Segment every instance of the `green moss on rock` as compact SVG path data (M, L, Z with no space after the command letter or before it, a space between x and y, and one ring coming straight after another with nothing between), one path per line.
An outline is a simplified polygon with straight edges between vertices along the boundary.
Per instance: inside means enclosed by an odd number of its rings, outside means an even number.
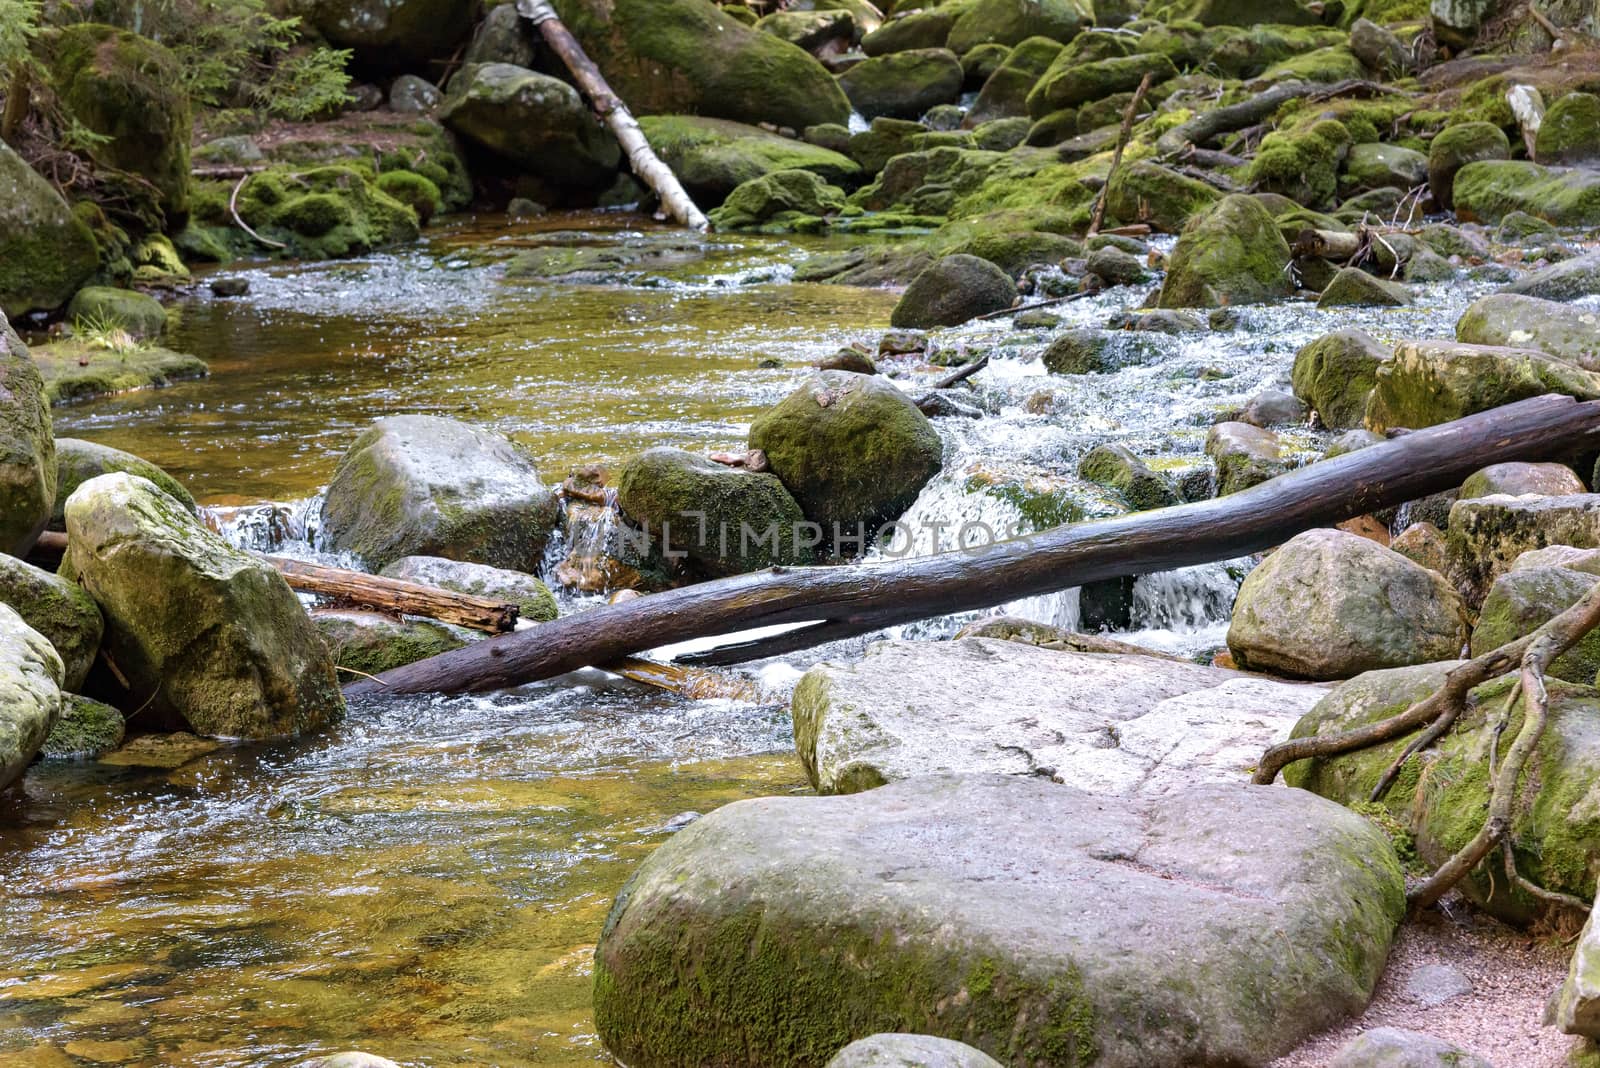
M850 158L832 150L731 121L694 116L664 115L641 117L640 125L651 145L703 208L719 206L738 186L778 171L807 171L832 184L854 183L862 168Z
M1248 196L1230 195L1221 200L1208 213L1196 217L1186 226L1170 258L1167 277L1159 297L1160 308L1207 307L1263 302L1289 294L1287 271L1291 252L1270 215L1258 200Z
M1301 130L1275 132L1265 137L1249 169L1249 178L1263 190L1280 194L1308 207L1317 208L1330 204L1336 194L1339 169L1352 140L1343 125L1334 120L1323 120Z
M0 315L18 316L34 310L52 311L63 305L100 264L96 239L86 222L75 214L50 184L32 170L6 143L0 141Z

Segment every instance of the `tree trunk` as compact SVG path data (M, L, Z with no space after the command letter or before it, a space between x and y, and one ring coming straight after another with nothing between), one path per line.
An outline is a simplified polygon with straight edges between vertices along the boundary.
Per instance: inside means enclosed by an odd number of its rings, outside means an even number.
M604 77L546 0L515 0L519 14L533 22L548 45L560 56L597 113L611 130L627 155L634 173L658 195L665 210L685 227L700 231L708 229L709 223L670 170L652 150L639 126L625 105L610 88Z
M516 686L675 642L782 624L810 625L683 659L707 663L732 663L774 655L925 618L982 608L1118 576L1168 570L1261 551L1311 527L1330 524L1456 487L1471 473L1492 463L1545 458L1600 447L1600 404L1548 394L1428 429L1298 470L1244 491L1214 500L1055 528L993 546L889 563L770 570L682 588L572 615L527 632L505 635L387 672L378 683L356 682L350 692L404 693L482 691Z
M0 140L12 143L29 113L31 104L30 97L31 93L29 71L26 63L19 63L9 86L4 111L0 115Z

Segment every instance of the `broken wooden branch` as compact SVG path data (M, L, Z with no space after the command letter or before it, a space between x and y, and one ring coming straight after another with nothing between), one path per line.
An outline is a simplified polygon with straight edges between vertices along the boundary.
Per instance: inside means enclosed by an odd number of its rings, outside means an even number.
M254 172L250 172L243 175L235 186L229 200L229 209L234 222L251 237L263 245L278 249L287 249L287 244L266 238L259 234L244 221L237 209L237 201L240 193Z
M1130 137L1139 106L1151 85L1153 74L1146 72L1125 110L1105 183L1098 192L1090 223L1086 235L1090 237L1097 235L1103 222L1110 188L1120 166L1125 149Z
M429 618L489 633L502 633L514 629L519 610L517 605L398 579L324 566L279 556L262 555L282 575L292 589L325 597L343 604Z
M892 562L762 571L651 595L556 620L527 633L504 635L388 672L377 683L357 682L350 691L398 693L484 691L516 686L672 643L772 626L801 624L795 629L681 658L680 662L723 664L766 657L925 618L981 609L1102 579L1167 570L1260 552L1312 527L1331 524L1456 487L1472 472L1493 463L1544 458L1600 447L1600 403L1550 394L1494 409L1304 467L1244 491L1217 499L1055 528L987 546Z
M627 156L634 173L657 194L664 209L683 226L700 231L708 229L709 223L666 164L652 150L639 125L620 98L611 90L604 77L546 0L515 0L518 13L533 23L551 49L560 56L595 111L617 139Z
M1306 96L1330 87L1319 83L1288 82L1276 86L1243 102L1203 112L1161 135L1156 142L1157 154L1162 157L1178 156L1191 146L1202 146L1216 136L1255 124L1272 115L1286 102Z

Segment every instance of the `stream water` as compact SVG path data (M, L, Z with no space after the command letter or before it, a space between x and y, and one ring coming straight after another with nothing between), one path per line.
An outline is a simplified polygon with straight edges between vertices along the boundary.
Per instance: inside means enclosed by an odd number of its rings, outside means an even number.
M740 798L807 789L790 747L785 687L823 651L759 669L770 700L689 702L593 673L494 696L357 703L344 723L317 738L128 764L38 764L0 805L0 880L7 908L0 950L0 1065L288 1066L314 1053L358 1047L415 1065L591 1063L604 1057L589 1020L589 951L614 894L642 856L691 815ZM578 464L617 461L651 444L738 449L750 418L793 387L810 362L853 340L874 344L887 324L894 293L789 282L794 262L839 240L717 237L697 262L592 286L511 281L503 267L519 250L552 242L609 244L644 222L625 216L579 216L511 227L496 219L442 226L416 247L349 263L234 269L252 284L243 300L187 299L171 345L210 361L210 379L57 410L57 434L92 438L159 462L211 507L311 500L357 432L380 414L433 411L492 426L530 444L552 483ZM1071 474L1091 446L1115 439L1175 470L1198 466L1207 426L1265 386L1285 384L1295 348L1332 328L1359 324L1381 338L1447 336L1463 305L1489 286L1463 282L1422 291L1414 309L1323 313L1303 304L1241 311L1236 331L1153 338L1151 359L1108 375L1050 377L1037 359L1047 339L998 322L963 328L942 344L993 348L996 359L976 380L987 419L940 419L946 471L927 486L909 518L1005 527L1042 508L1067 516L1108 513L1106 498ZM1193 654L1218 645L1245 560L1138 580L1132 640ZM1143 300L1148 289L1124 288L1059 309L1065 322L1095 325ZM223 528L234 540L316 556L316 547L229 510ZM1011 605L1011 610L1070 626L1079 620L1076 590ZM937 620L904 629L908 637L946 636L959 621ZM1288 440L1309 455L1317 437L1298 430Z

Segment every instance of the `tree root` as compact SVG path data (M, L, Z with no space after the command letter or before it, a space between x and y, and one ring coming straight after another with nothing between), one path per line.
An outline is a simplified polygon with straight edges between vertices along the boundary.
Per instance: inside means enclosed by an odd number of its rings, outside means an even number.
M1520 675L1504 706L1502 726L1520 696L1524 712L1521 726L1498 768L1491 751L1489 810L1477 834L1407 896L1413 911L1431 906L1478 865L1499 845L1503 850L1505 872L1515 886L1548 905L1586 911L1590 906L1576 898L1539 887L1517 873L1510 834L1520 779L1547 726L1549 700L1545 680L1549 665L1600 624L1600 588L1598 584L1571 606L1532 633L1464 663L1450 671L1441 687L1393 717L1334 735L1295 739L1272 747L1263 755L1253 782L1270 785L1284 767L1299 760L1337 756L1391 741L1425 727L1383 774L1369 799L1381 800L1412 756L1435 744L1460 717L1472 689L1519 666Z

